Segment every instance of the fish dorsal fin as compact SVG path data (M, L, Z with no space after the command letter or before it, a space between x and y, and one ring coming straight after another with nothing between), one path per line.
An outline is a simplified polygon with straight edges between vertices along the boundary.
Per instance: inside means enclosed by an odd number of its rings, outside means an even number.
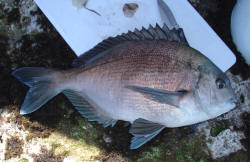
M136 149L138 148L153 138L158 134L159 134L161 130L165 128L166 127L162 125L157 123L154 123L150 121L143 119L139 118L134 121L129 131L134 137L132 138L131 142L130 149Z
M182 28L169 30L169 29L165 23L162 28L157 24L153 28L151 24L148 29L142 28L141 30L135 29L134 32L128 31L128 33L119 35L115 37L110 37L104 40L93 48L83 54L73 61L72 64L73 67L83 67L91 63L101 57L105 55L105 51L106 51L119 44L127 41L131 41L152 40L164 40L173 41L185 44L189 44L187 42L183 31Z
M99 113L77 92L72 90L64 90L63 93L70 101L82 116L88 119L88 121L96 121L100 124L103 124L104 127L111 126L109 125L114 126L116 122L116 120L106 117Z

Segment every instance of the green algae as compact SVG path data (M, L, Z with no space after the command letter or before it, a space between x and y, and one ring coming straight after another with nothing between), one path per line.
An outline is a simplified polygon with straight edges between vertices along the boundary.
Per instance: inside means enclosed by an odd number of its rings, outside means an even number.
M159 161L157 160L161 159L163 153L161 149L157 147L150 147L148 151L146 151L141 154L141 158L137 159L138 162L144 162L149 161L147 162L154 161Z
M79 123L78 124L73 126L70 135L71 137L76 139L80 141L86 142L92 145L97 146L99 145L99 139L103 139L101 137L101 131L104 131L101 129L97 130L97 125L93 126L92 125L92 124L87 122L86 120L79 116L77 116L75 120Z
M25 141L24 141L18 137L9 138L7 142L6 155L5 153L6 160L20 156L23 152L23 146L24 142L28 143L35 139L39 138L42 139L41 144L45 144L48 143L49 145L41 148L41 153L37 154L32 154L34 161L46 161L50 160L59 161L63 161L64 158L68 156L73 156L78 161L90 161L95 159L99 157L101 153L101 143L103 142L101 134L103 130L98 127L98 125L93 126L78 114L74 114L70 119L65 120L61 120L57 125L55 129L48 128L42 124L36 121L32 121L26 116L21 116L17 107L15 106L4 107L4 109L8 109L14 115L9 115L9 117L5 119L7 122L11 122L16 124L21 129L29 132L26 136Z
M29 162L29 160L27 159L21 159L21 162Z
M48 138L44 139L46 141L52 145L56 146L58 146L53 148L53 153L56 155L64 154L67 156L72 156L78 159L79 160L92 160L96 157L100 155L101 150L99 148L87 143L84 139L80 140L73 139L61 133L55 132L53 132Z
M216 137L218 134L224 130L229 128L229 123L227 121L223 120L224 121L217 122L210 130L210 134L212 137Z
M20 156L23 152L23 148L22 147L24 143L22 139L21 141L18 137L12 137L8 139L7 142L5 153L5 160L11 159L11 158Z
M33 154L32 156L34 161L37 162L47 162L51 161L58 162L62 162L64 158L65 154L66 153L62 153L57 155L55 154L53 149L49 150L45 147L42 147L41 149L41 153L37 154Z
M74 118L77 123L71 124L73 123L69 119L61 121L58 125L57 129L47 138L45 138L45 142L46 141L52 145L57 147L53 148L55 155L60 155L58 154L66 153L67 156L71 156L75 157L79 160L92 160L98 157L101 153L100 144L102 141L99 140L101 136L101 131L98 131L96 127L92 126L88 122L78 115Z
M203 136L196 135L196 137L195 138L185 137L181 134L184 132L185 128L180 128L178 129L169 129L167 133L162 137L157 137L156 141L150 146L148 146L146 150L139 154L139 159L138 157L137 161L178 161L176 162L186 161L193 162L202 160L204 161L211 160L211 158L205 154L204 150L205 148L205 140Z

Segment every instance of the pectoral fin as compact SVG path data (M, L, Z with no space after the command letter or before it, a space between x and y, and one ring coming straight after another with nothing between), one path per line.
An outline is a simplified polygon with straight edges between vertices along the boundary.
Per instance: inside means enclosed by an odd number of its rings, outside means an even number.
M177 107L179 107L179 98L186 94L188 92L186 91L169 91L161 89L151 88L145 87L133 86L129 85L124 87L135 91L138 92L142 93L144 95L148 98L157 102L168 104Z
M131 141L130 149L136 149L138 148L153 138L158 134L159 134L161 130L165 128L165 126L142 119L138 119L134 121L131 127L129 132L134 136Z

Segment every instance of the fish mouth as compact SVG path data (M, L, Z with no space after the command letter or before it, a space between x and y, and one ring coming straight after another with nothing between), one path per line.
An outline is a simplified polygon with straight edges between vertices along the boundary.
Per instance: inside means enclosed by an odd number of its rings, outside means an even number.
M239 105L239 99L238 101L237 97L233 97L228 101L231 103L232 107L232 109L238 106L236 105Z
M236 97L232 97L230 100L231 103L237 104L238 103L238 99Z

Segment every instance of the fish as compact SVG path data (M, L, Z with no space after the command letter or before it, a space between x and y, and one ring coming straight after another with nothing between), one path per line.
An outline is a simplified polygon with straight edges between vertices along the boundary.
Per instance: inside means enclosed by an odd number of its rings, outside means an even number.
M160 27L157 23L154 28L151 24L147 30L144 27L140 30L136 29L127 33L106 39L73 61L72 68L67 70L51 69L40 67L25 67L19 68L12 72L12 75L20 81L30 87L25 98L20 110L20 114L28 114L34 112L58 94L63 93L69 100L80 114L89 121L93 121L97 122L105 127L112 126L119 120L127 121L131 123L131 127L129 131L133 136L130 145L130 149L137 149L160 133L165 128L172 128L190 125L198 123L215 118L220 115L229 111L235 107L235 95L228 78L218 67L205 56L198 51L188 45L183 30L174 28L170 30L166 25Z

